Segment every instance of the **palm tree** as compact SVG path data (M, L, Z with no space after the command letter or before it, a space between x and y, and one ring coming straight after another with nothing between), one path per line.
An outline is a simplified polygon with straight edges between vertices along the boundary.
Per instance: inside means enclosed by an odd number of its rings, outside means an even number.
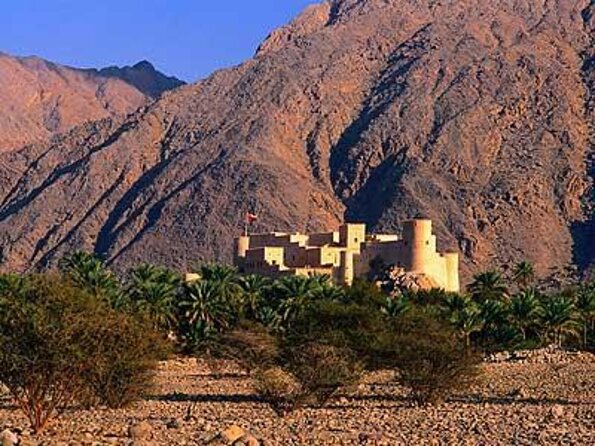
M263 304L264 297L271 286L271 281L266 277L258 275L248 275L242 276L238 279L238 284L241 290L242 302L242 314L251 319L255 319L259 309Z
M211 283L218 287L221 298L229 302L230 305L235 305L237 310L239 311L242 304L241 300L242 296L242 290L239 283L239 278L237 269L234 267L213 263L202 265L199 269L199 274L202 281L206 281Z
M25 276L14 274L0 274L0 298L9 298L12 296L22 295L28 287L28 282Z
M392 318L396 318L404 314L411 309L411 305L407 298L403 296L399 296L395 297L391 296L388 296L383 307L381 309L382 313Z
M521 261L514 266L513 273L513 279L517 285L521 289L525 289L529 287L533 282L535 278L535 272L534 265L527 261Z
M338 302L343 301L345 297L345 291L341 288L330 283L325 283L317 289L314 289L312 293L312 298L315 300L333 301Z
M443 305L443 309L451 325L456 328L464 339L467 347L471 346L471 334L479 331L483 328L484 322L479 308L476 303L472 301L469 297L456 293L449 293Z
M469 297L465 295L457 293L449 293L445 298L442 304L442 306L447 315L447 317L456 312L462 311L469 305L470 301Z
M157 329L171 330L175 319L174 308L175 302L180 290L181 280L179 275L165 268L155 266L148 264L142 264L130 272L130 277L126 286L126 293L131 302L138 308L148 312Z
M476 275L475 274L473 282L469 285L468 289L474 301L481 303L489 300L496 301L502 301L508 297L508 289L500 273L493 271L487 271Z
M575 336L580 329L580 325L577 319L576 308L572 298L564 294L557 294L546 299L542 304L543 310L541 317L541 322L545 331L544 335L547 339L551 339L557 346L561 346L563 341L566 336Z
M185 284L183 295L177 306L180 335L186 345L187 349L194 350L211 340L213 336L231 327L238 317L236 305L230 305L229 301L221 295L221 287L215 282L201 280Z
M583 327L583 334L582 339L584 349L587 348L589 324L592 328L595 321L595 282L581 286L577 292L576 301L576 308L580 316Z
M509 307L509 319L513 326L517 328L521 333L524 342L526 339L527 329L533 326L539 321L542 311L537 292L534 288L528 288L530 289L525 289L512 297Z
M59 262L59 266L62 273L77 286L97 297L105 298L113 307L118 308L125 306L126 303L121 292L119 282L115 275L108 269L100 259L93 254L80 251L65 257Z
M274 286L274 293L279 301L279 308L282 323L287 325L316 297L316 293L321 291L321 285L319 280L315 277L293 276L285 276L278 280Z
M486 300L479 304L479 308L484 324L485 328L496 330L506 324L508 319L508 312L509 310L505 302L494 300Z

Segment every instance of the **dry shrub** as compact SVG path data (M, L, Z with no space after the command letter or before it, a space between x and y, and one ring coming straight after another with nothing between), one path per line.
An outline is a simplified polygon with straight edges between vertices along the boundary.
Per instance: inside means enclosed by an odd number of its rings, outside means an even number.
M46 275L27 277L27 286L17 291L0 291L0 382L6 386L29 420L34 431L39 432L53 416L77 402L92 403L97 399L111 406L119 406L138 397L150 380L150 375L156 364L156 356L160 351L157 337L153 335L150 326L139 320L110 308L105 301L82 290L59 276Z
M341 387L352 384L360 378L363 368L349 349L337 347L321 341L313 341L295 337L274 336L262 327L252 326L253 327L235 330L226 337L225 346L228 356L235 360L253 376L257 393L279 414L284 415L308 403L323 404Z
M283 416L295 409L301 395L301 387L299 381L290 373L278 366L256 371L254 375L254 381L255 389L263 400L268 403L271 407L278 415Z
M38 432L45 426L50 418L73 403L84 391L85 387L80 378L87 365L86 345L94 335L88 328L88 322L95 312L96 305L91 298L57 277L30 277L28 285L22 292L0 295L1 306L0 311L0 380L9 390L17 403L29 420L34 431Z
M297 379L301 385L301 395L298 402L303 403L313 402L322 405L327 402L339 388L351 385L359 380L363 372L363 366L357 361L352 352L345 348L341 348L320 342L309 342L304 344L295 346L289 345L287 349L287 360L286 367Z
M468 389L478 375L481 356L469 349L453 331L450 327L438 321L433 317L422 312L417 312L401 320L397 329L392 348L394 355L392 359L393 365L399 374L401 383L411 389L412 398L420 404L434 404L443 401L455 391Z
M279 339L268 331L265 327L253 324L248 324L232 331L223 337L219 350L220 357L221 356L234 361L248 373L252 373L253 371L267 369L278 364L280 359L280 353Z
M153 328L151 321L138 315L133 316L110 310L95 320L96 325L94 329L96 336L93 341L87 345L89 354L88 366L82 374L82 378L98 402L112 408L122 408L143 397L152 385L154 374L159 360L165 357L167 350L165 341Z

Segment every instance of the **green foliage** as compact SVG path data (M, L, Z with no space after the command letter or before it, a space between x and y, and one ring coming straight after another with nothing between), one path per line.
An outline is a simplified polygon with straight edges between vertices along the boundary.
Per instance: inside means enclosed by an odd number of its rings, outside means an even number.
M560 346L569 338L577 337L580 329L579 317L576 310L573 297L562 293L545 298L542 304L541 325L543 331L543 335L546 340Z
M394 350L393 366L398 372L400 382L411 389L411 394L414 400L421 404L431 404L441 402L454 392L468 388L478 374L481 357L466 346L445 323L424 312L409 312L406 317L400 320L396 327L394 339L390 340L392 345L387 347Z
M242 301L242 315L246 318L252 320L258 320L260 311L266 302L266 296L270 289L271 285L270 279L257 275L249 275L245 276L242 276L237 280L241 291Z
M178 305L179 332L186 351L195 351L207 348L219 333L231 328L238 317L238 308L235 301L230 302L220 283L201 280L199 281L185 284L183 295Z
M227 357L233 359L251 374L257 391L263 400L267 402L278 414L282 416L305 404L312 403L323 405L339 387L351 384L359 379L364 369L352 351L345 347L339 347L321 338L312 341L309 336L288 336L280 332L273 334L260 325L250 325L230 332L223 339L222 350Z
M353 384L359 380L363 372L362 364L356 358L353 352L347 348L333 345L322 340L318 340L297 344L291 344L285 345L284 360L285 369L294 376L300 385L300 394L295 401L296 405L311 403L322 405L327 402L339 388Z
M59 411L77 402L89 401L89 390L105 403L119 405L140 397L140 389L148 383L157 358L158 345L150 327L130 315L111 308L101 293L95 295L62 277L50 275L25 276L18 280L4 275L1 280L0 302L0 382L6 386L37 432ZM110 398L102 398L109 394Z
M74 401L84 388L79 377L86 367L85 345L94 335L86 329L85 321L94 313L94 304L88 296L80 295L80 291L55 277L31 277L22 293L11 287L10 293L5 286L2 295L2 307L0 313L0 382L8 388L18 405L28 418L34 431L39 432L51 417Z
M144 319L139 315L132 317L127 314L109 309L104 309L103 313L95 315L92 329L95 335L85 346L90 359L88 365L82 373L80 377L98 402L111 408L122 408L141 398L151 388L154 372L160 359L164 359L168 351L167 345L158 331L154 330L153 319Z
M514 266L513 273L513 279L514 281L520 289L527 289L534 283L535 279L535 272L534 265L527 261L521 261Z
M125 291L126 295L136 310L139 310L147 313L152 321L155 328L164 332L168 332L175 327L175 307L177 298L179 294L182 281L178 274L165 268L155 266L147 264L142 264L130 271L128 280L125 286Z
M582 325L582 344L584 348L589 348L589 333L594 336L595 328L595 282L594 282L584 284L578 289L575 306L580 318Z
M411 304L408 299L404 296L399 296L397 297L387 296L384 304L381 309L381 312L390 317L396 318L400 316L405 313L411 309Z
M303 309L311 302L316 299L317 294L320 293L322 287L326 285L327 279L318 277L290 276L284 276L273 284L272 294L279 303L279 312L282 326L285 327L289 326L295 318L299 316Z
M61 273L70 280L77 286L94 296L106 300L113 308L122 308L128 304L121 292L119 282L115 275L109 270L99 258L92 254L79 251L63 258L59 264Z
M495 271L487 271L476 275L475 274L473 282L469 285L468 290L475 301L479 303L482 303L489 300L494 301L502 301L508 297L508 289L501 274Z
M542 314L542 310L537 291L534 289L524 289L512 297L509 306L509 322L521 332L523 343L527 338L527 331L537 325Z
M460 334L465 341L467 347L471 347L471 334L481 331L484 325L485 320L479 307L476 303L466 296L457 294L452 294L448 296L443 304L444 312L449 322Z

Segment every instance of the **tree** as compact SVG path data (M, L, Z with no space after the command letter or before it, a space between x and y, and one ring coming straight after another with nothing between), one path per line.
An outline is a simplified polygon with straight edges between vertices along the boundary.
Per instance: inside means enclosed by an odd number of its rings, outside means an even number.
M99 398L108 394L112 396L107 403L118 405L137 399L149 383L161 352L159 344L161 340L144 321L128 313L113 309L102 296L95 296L73 284L71 280L55 275L24 276L25 285L17 294L4 287L0 291L0 382L9 390L18 406L28 418L34 431L39 432L54 415L74 404L90 400L89 394Z
M237 306L229 301L221 292L222 288L218 282L199 280L185 285L183 296L178 304L179 331L187 349L192 350L199 348L205 343L213 339L216 334L229 329L238 318Z
M241 290L242 300L242 314L249 319L256 320L260 309L263 305L264 296L271 286L271 282L267 277L252 274L252 275L241 276L238 280L238 283Z
M595 319L595 282L591 282L593 283L585 284L579 288L576 298L576 308L580 316L583 327L582 343L584 348L587 348L588 344L588 337L589 325L593 326Z
M80 251L64 257L60 260L59 264L60 270L64 276L70 280L77 286L94 296L102 298L109 302L115 308L119 308L126 305L121 292L119 283L117 278L110 270L106 268L103 262L96 256L85 252Z
M394 334L383 337L383 341L387 343L386 350L387 365L398 372L400 382L411 389L412 399L421 404L433 404L444 400L455 390L462 390L467 388L474 380L478 374L481 357L467 346L453 333L453 329L427 312L419 311L411 311L401 319L390 329Z
M525 341L527 337L527 330L531 327L537 324L542 313L542 310L536 289L529 288L531 289L525 289L513 296L511 299L509 307L509 319L513 326L518 329L521 333L523 341Z
M293 276L285 276L274 283L273 292L279 303L279 312L282 325L286 326L290 325L293 319L298 316L303 309L311 302L315 300L316 293L320 292L322 286L319 279L315 277Z
M471 334L479 331L483 328L484 322L481 312L477 304L466 296L455 294L451 294L447 299L444 305L450 323L461 335L465 341L465 346L470 347L471 343Z
M156 328L167 332L173 328L175 323L175 307L176 299L179 294L182 281L178 274L165 268L160 267L148 264L142 264L130 271L130 276L126 284L126 293L135 308L148 313Z
M500 273L493 271L485 271L487 272L480 273L474 276L473 282L469 285L468 289L472 297L476 302L481 303L488 300L497 301L502 301L508 297L508 289Z
M315 300L340 301L344 300L345 296L345 293L343 289L329 282L321 284L320 288L316 289L312 292L312 298Z
M563 294L556 294L545 299L542 304L543 310L541 317L541 323L544 329L544 336L549 340L553 341L557 346L561 346L567 336L575 336L580 329L575 306L573 300L570 296Z
M400 316L409 311L411 307L411 303L403 296L387 296L384 306L381 309L382 313L390 317L395 318Z
M535 272L534 265L527 261L521 261L514 266L513 273L513 279L520 289L525 289L531 286L534 281L535 277Z

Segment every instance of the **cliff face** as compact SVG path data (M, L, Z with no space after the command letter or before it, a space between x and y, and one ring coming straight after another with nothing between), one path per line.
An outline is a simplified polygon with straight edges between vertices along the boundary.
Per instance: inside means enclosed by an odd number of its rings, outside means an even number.
M591 237L589 158L593 152L593 27L594 4L588 0L480 0L336 0L309 8L292 23L270 35L253 58L237 68L217 72L205 81L167 93L158 101L125 119L107 119L77 128L51 145L38 145L0 156L0 243L3 268L20 270L48 266L72 249L92 249L120 267L143 260L183 267L202 259L230 259L233 236L240 232L243 213L250 208L261 215L256 230L315 230L335 227L343 219L364 221L377 231L396 231L404 219L421 214L434 219L441 249L459 248L464 255L463 274L525 258L535 262L540 273L574 261L586 265L595 257L585 241Z
M180 86L181 82L174 78L169 78L156 71L149 63L143 62L131 67L118 68L114 67L101 70L81 70L58 65L36 57L13 57L0 53L0 151L14 150L33 142L48 141L53 135L64 132L84 122L129 114L165 91Z

